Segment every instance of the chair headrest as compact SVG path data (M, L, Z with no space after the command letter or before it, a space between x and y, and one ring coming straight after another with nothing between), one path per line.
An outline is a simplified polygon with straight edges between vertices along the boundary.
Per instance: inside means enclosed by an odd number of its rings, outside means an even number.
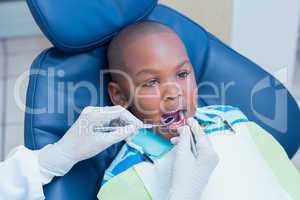
M53 0L49 1L41 0L27 0L27 3L35 20L42 31L52 43L56 47L65 52L80 52L95 48L101 45L107 41L117 32L123 27L145 17L153 10L157 3L157 0L98 0Z

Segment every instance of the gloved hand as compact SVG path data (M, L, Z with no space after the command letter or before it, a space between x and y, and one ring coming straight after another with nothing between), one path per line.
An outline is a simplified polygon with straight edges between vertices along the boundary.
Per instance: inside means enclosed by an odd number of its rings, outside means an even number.
M72 166L78 162L92 157L98 154L112 145L125 139L137 131L137 128L142 126L144 124L127 110L120 106L114 106L112 107L86 107L82 112L77 120L61 139L57 143L48 145L37 152L40 168L42 184L48 184L54 176L62 176L68 172L72 167ZM104 124L108 124L112 119L117 119L117 118L131 125L129 125L112 132L94 132L94 129Z
M187 121L188 126L183 126L178 129L179 137L171 139L172 143L176 144L175 148L176 154L173 169L172 178L172 182L171 187L169 193L169 200L197 200L201 199L202 192L207 184L210 177L213 171L217 165L219 159L210 142L208 138L204 134L200 127L195 119L189 118ZM196 142L196 148L197 154L195 157L191 150L192 132L194 134Z

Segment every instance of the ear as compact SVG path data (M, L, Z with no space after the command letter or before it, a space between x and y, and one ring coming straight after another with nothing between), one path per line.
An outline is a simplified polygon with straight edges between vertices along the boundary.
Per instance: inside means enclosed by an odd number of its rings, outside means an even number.
M126 108L128 106L128 102L127 99L119 85L119 84L116 83L112 81L108 83L108 90L110 98L114 106L115 105L121 105L121 106Z

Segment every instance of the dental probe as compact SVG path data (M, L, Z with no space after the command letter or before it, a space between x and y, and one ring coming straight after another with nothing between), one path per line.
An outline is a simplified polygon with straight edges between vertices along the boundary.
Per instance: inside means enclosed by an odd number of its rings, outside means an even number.
M197 144L196 139L194 134L191 130L191 136L192 134L191 141L191 150L194 156L197 157L198 155L198 154L196 146L196 142Z
M120 129L124 128L124 126L94 126L93 129L94 132L112 132L117 130ZM159 125L149 124L145 124L142 126L137 128L142 129L142 128L149 129L158 127L162 127L166 125Z
M105 127L101 126L96 126L98 127L94 127L93 130L95 132L99 132L106 133L113 132L119 129L124 128L124 126L109 126ZM191 132L191 150L195 157L197 157L198 153L197 152L196 145L196 141L195 136L193 132ZM162 127L165 125L158 125L148 124L144 124L144 126L140 127L139 128L139 129L143 128L148 129L158 127Z

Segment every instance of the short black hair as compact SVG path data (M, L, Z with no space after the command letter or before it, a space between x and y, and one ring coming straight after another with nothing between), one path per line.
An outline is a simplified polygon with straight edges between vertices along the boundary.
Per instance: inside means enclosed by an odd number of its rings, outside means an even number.
M158 22L148 20L146 21L141 21L130 25L121 30L112 40L109 45L107 54L108 62L109 69L120 69L120 67L126 67L125 64L123 56L123 47L135 40L139 39L139 38L147 36L147 35L155 33L156 34L160 32L169 32L174 33L174 31L169 28L165 25L162 24ZM115 75L112 74L112 79L114 80L116 79Z

